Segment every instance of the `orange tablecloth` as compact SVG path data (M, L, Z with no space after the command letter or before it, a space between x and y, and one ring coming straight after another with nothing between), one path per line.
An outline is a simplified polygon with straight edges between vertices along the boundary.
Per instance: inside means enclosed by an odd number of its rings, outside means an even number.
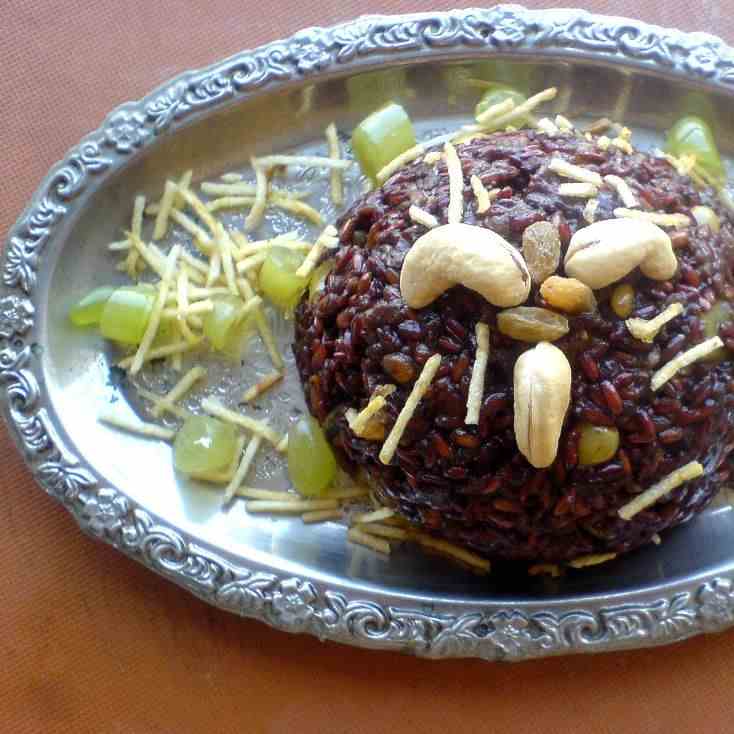
M213 609L113 551L82 536L65 512L36 488L4 432L0 430L0 732L11 734L166 734L211 733L452 732L457 731L607 733L731 732L734 679L734 633L696 639L671 648L599 656L564 658L503 667L474 661L429 662L395 654L363 651L285 634ZM6 231L51 163L120 101L139 96L169 76L310 25L332 23L363 12L396 12L448 7L461 3L336 0L205 1L201 0L1 0L0 5L0 158L0 234ZM599 0L586 7L693 30L706 29L734 40L734 22L723 0L620 0L612 5Z

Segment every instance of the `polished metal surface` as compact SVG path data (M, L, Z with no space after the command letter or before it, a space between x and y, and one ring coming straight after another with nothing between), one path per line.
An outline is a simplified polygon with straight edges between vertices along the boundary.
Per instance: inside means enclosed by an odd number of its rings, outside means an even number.
M113 402L120 410L143 410L132 391L110 379L111 354L100 339L71 328L64 317L69 304L97 284L120 281L105 245L127 226L131 199L138 191L157 197L164 178L194 167L198 181L231 169L244 169L252 152L299 150L324 153L323 129L332 119L347 134L385 89L408 107L424 139L469 119L478 91L463 82L469 77L489 77L501 59L503 72L530 78L534 89L554 84L561 90L553 109L576 119L609 115L631 124L640 147L651 146L691 100L708 105L724 121L734 113L734 53L718 39L704 34L689 34L576 11L527 11L517 6L410 16L370 17L330 29L314 29L174 79L139 101L122 105L54 167L11 232L3 256L0 295L0 401L9 428L41 486L73 513L83 530L111 544L215 605L284 628L369 647L403 649L431 657L470 656L503 660L661 644L734 623L734 514L723 496L699 518L663 537L663 545L644 549L609 564L556 579L532 577L508 565L485 579L410 547L397 548L389 560L347 544L342 524L304 525L299 521L248 516L240 503L222 513L215 492L181 483L172 470L169 447L100 427L95 418L102 403ZM239 387L237 370L222 368L220 385L225 392ZM278 465L261 468L258 480L278 483ZM729 153L734 141L722 134L720 144ZM276 231L288 226L288 220L270 221ZM358 78L378 68L382 76ZM298 408L295 398L282 410Z

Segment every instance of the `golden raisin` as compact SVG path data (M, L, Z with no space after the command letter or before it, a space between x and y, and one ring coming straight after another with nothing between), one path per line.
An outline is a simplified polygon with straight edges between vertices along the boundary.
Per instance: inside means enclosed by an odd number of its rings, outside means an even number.
M578 450L579 464L588 466L603 463L613 458L619 447L619 434L617 429L612 427L598 426L586 423L581 426Z
M534 284L540 284L557 270L560 261L561 243L558 230L550 221L540 221L532 224L524 230L522 240L522 253Z
M561 315L544 308L519 306L502 311L497 316L497 325L500 332L512 338L522 341L529 342L554 341L568 333L569 329L568 320Z
M401 384L405 384L413 381L416 376L416 368L415 364L411 358L401 353L395 353L386 355L382 358L382 364L383 370L397 382Z
M545 280L541 286L540 293L547 303L554 308L572 314L578 314L593 311L596 307L596 301L592 289L577 279L557 276L553 275Z
M615 287L612 293L610 301L612 309L617 316L622 319L628 318L633 312L635 305L635 290L631 285L624 283Z

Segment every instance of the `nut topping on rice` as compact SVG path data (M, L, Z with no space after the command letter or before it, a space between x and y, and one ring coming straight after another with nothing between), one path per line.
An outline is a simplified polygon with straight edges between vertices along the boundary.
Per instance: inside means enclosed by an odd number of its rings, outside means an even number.
M595 290L619 281L637 267L649 278L656 280L666 280L675 274L678 264L670 238L661 228L649 221L632 219L610 219L596 222L577 231L573 236L565 256L565 268L569 275L585 283Z
M530 290L530 276L522 255L509 243L491 230L471 225L454 223L432 229L417 240L406 256L400 278L400 288L404 301L414 308L420 308L431 303L445 291L457 284L461 284L480 293L491 303L498 306L509 306L521 303L527 298Z

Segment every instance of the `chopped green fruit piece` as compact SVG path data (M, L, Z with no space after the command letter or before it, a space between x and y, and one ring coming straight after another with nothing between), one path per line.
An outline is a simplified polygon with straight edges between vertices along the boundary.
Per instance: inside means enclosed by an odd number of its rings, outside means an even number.
M237 433L235 427L216 418L197 415L187 419L177 434L174 443L174 464L176 469L182 473L191 476L225 470L233 463L237 446Z
M224 347L220 350L223 357L228 359L233 362L240 361L244 359L251 344L252 338L257 332L257 327L254 313L241 320L231 329Z
M584 424L581 428L578 450L579 464L587 466L603 463L613 458L619 447L619 434L616 428Z
M295 307L308 283L308 278L296 275L296 271L303 261L303 256L299 253L288 248L274 246L270 248L260 271L259 280L260 289L265 297L275 305L283 310L289 310Z
M407 84L407 73L405 69L395 68L364 73L347 79L346 86L351 110L357 113L363 113L368 110L384 105L397 98L410 96L411 92Z
M728 301L720 300L715 302L711 309L701 316L706 339L719 336L719 330L724 323L734 321L734 305ZM722 347L710 353L704 359L704 361L718 363L730 358L730 352L726 347Z
M496 87L488 89L481 98L475 109L475 115L479 115L490 107L510 99L518 106L528 100L526 96L516 90L506 86L498 85ZM513 123L516 127L522 127L528 123L529 118L526 116L520 118Z
M291 426L288 435L288 471L294 486L299 493L308 497L317 497L323 495L333 482L336 472L336 462L334 454L321 427L312 416L301 418Z
M312 301L316 299L324 288L325 282L328 275L334 267L335 262L334 259L328 259L322 263L313 271L309 283L309 300Z
M696 167L712 180L717 185L723 185L726 179L726 172L710 127L704 120L696 116L687 116L678 120L669 132L665 146L667 152L677 157L686 154L696 155Z
M154 348L165 346L176 342L180 339L175 321L172 319L163 319L159 324L153 343Z
M87 326L99 324L104 308L115 288L111 287L100 287L93 290L85 296L69 310L69 320L76 326Z
M718 121L719 115L715 105L710 95L704 92L697 90L691 90L678 99L675 105L675 117L680 118L691 116L697 117L705 121L714 134L718 134Z
M712 233L716 234L720 231L721 225L721 221L718 215L711 207L703 205L693 206L691 210L691 213L699 226L705 226L709 228Z
M441 68L441 77L449 93L448 98L449 104L456 104L458 96L462 95L470 91L475 91L470 81L474 76L470 68L464 65L452 65Z
M530 63L524 63L499 59L481 61L472 67L474 77L487 80L498 85L515 89L525 93L538 86L540 82L537 65Z
M492 89L498 87L511 88L520 92L525 93L538 86L537 71L534 66L498 60L468 64L464 63L452 64L442 67L440 74L449 93L449 104L456 100L456 97L465 93L476 93L477 89Z
M148 285L126 286L118 288L112 293L104 306L100 320L100 331L105 338L124 344L137 345L141 342L155 301L155 289Z
M416 144L415 133L410 118L403 107L395 103L391 103L366 117L355 129L352 136L353 150L363 172L375 183L378 172L396 157Z
M203 321L203 332L213 347L217 350L223 350L227 345L234 334L242 316L244 306L243 302L239 297L228 294L223 294L212 297L214 305L213 310L205 314Z

